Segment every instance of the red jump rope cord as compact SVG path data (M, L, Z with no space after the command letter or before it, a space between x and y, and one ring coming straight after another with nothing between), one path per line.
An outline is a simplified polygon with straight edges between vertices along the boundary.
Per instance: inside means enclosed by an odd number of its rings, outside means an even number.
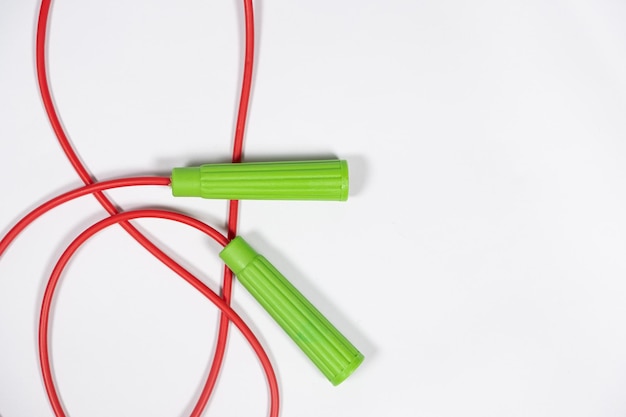
M108 217L92 226L78 237L70 245L59 260L49 280L42 302L39 331L39 342L40 360L44 384L53 410L57 416L65 416L54 382L51 367L48 345L48 331L50 311L55 291L64 268L79 247L97 232L114 224L138 218L158 218L176 221L189 225L205 233L222 246L229 244L229 239L211 227L197 220L183 214L161 210L139 210L120 213ZM105 181L92 184L64 193L42 204L21 219L0 241L0 257L11 244L30 224L49 211L65 203L80 197L109 189L134 186L169 186L171 180L166 177L137 177ZM229 321L233 321L248 341L259 358L267 379L272 396L270 414L275 417L278 413L278 399L275 395L278 391L277 380L270 361L262 347L249 328L227 303L198 279L168 257L160 260L173 271L178 274L217 306Z
M222 300L219 304L210 294L215 294L189 272L162 251L128 222L131 217L122 216L114 205L102 191L115 186L146 185L166 185L164 184L149 184L132 178L120 180L124 185L110 183L105 186L95 182L73 148L63 128L54 105L47 80L46 55L46 40L48 19L51 0L42 0L37 27L37 43L36 47L37 73L41 96L51 125L64 152L86 187L75 191L77 195L68 197L68 193L41 206L19 222L0 243L0 255L10 243L31 221L62 202L63 198L74 198L79 195L92 193L109 214L111 223L99 223L88 230L97 231L97 225L119 223L132 237L152 254L215 303L221 311L218 337L211 368L204 386L190 417L199 417L206 406L220 371L227 341L229 321L235 321L230 305L233 276L229 269L225 268L222 289ZM242 87L234 141L233 162L240 162L252 80L254 41L254 22L252 0L244 0L246 41ZM42 371L47 392L56 416L66 417L59 400L50 368L47 339L49 306L44 298L40 323L40 352ZM270 394L270 417L278 416L279 395L275 375L264 351L255 339L250 338L246 335L262 363L268 379ZM231 201L229 205L228 228L228 242L237 235L238 201ZM173 219L180 214L160 211L161 217L184 222L181 218ZM60 279L53 274L50 279L49 284ZM245 334L244 327L236 323ZM50 294L52 298L54 285Z
M213 228L193 218L177 213L159 210L138 210L120 213L106 218L91 226L77 237L68 247L61 256L52 273L44 294L40 319L39 336L40 360L47 392L50 396L50 402L57 415L63 415L62 406L55 389L51 371L48 347L48 331L49 317L53 298L63 270L74 254L90 237L109 226L138 218L159 218L177 221L193 227L203 232L224 246L228 243L227 239ZM169 259L162 259L163 263L179 275L216 305L226 317L236 325L258 355L267 376L267 381L273 392L278 390L277 384L270 360L265 353L260 343L246 324L228 304L214 292L208 288L199 280L175 262Z

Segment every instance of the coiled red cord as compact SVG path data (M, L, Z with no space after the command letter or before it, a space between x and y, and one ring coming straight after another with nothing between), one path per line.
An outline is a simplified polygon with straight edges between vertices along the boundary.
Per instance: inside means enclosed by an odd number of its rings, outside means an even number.
M205 384L190 417L198 417L202 415L214 387L222 365L228 334L228 325L231 320L241 331L253 348L260 360L267 377L270 394L270 417L278 417L279 407L278 384L269 359L258 341L242 320L230 307L233 278L232 271L225 267L222 288L222 297L217 295L192 274L162 251L128 221L143 217L156 217L185 223L209 235L223 246L236 236L239 210L238 201L230 201L227 227L228 233L226 238L211 227L199 221L179 213L159 210L143 210L121 213L103 191L111 188L133 186L156 185L169 185L169 179L160 177L127 178L99 183L94 180L72 146L64 130L53 102L47 78L46 55L46 37L51 0L42 0L38 17L36 44L37 74L41 96L50 122L63 151L86 186L57 197L41 205L18 222L0 242L0 256L13 240L33 221L48 211L67 201L88 194L93 194L109 215L83 232L73 241L60 258L50 277L42 303L39 330L40 363L47 394L56 417L66 416L59 398L52 373L48 348L48 327L50 310L55 289L66 264L80 246L97 232L114 224L120 224L138 243L208 298L221 310L218 337L211 367ZM254 20L252 0L244 0L245 26L245 52L243 78L233 149L233 162L241 162L248 107L252 82L254 51Z
M68 247L61 256L52 273L44 294L39 329L39 338L40 360L42 364L42 372L51 404L57 416L64 415L61 404L53 384L53 378L50 367L50 362L48 350L48 326L52 300L63 270L78 248L84 244L90 237L109 226L138 218L159 218L173 220L189 225L203 232L224 246L228 243L227 239L213 228L193 218L173 212L158 210L139 210L119 213L101 220L80 234ZM228 304L214 292L208 288L197 278L169 258L162 260L170 269L178 274L215 304L227 318L237 326L257 354L266 372L268 383L273 391L277 391L275 376L271 370L271 363L260 343L246 324Z

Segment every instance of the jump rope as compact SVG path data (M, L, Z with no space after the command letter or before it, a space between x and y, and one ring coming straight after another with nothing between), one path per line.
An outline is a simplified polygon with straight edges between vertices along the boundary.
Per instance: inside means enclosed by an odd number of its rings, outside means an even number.
M46 67L46 40L51 0L42 0L38 18L36 40L36 63L39 88L46 112L57 139L69 161L85 185L60 195L40 205L16 223L0 241L0 257L9 246L30 224L49 211L67 202L86 195L93 195L109 215L92 225L77 236L59 258L49 278L41 304L38 335L39 362L46 392L55 417L66 417L53 375L49 350L49 324L55 292L64 270L78 249L97 233L113 225L119 225L144 248L208 299L220 310L217 340L209 373L190 417L201 417L216 383L224 359L230 322L236 326L254 350L264 370L269 390L269 416L279 416L279 387L272 365L263 347L248 326L231 307L231 300L234 275L286 332L334 386L345 380L363 362L363 355L266 259L237 234L239 200L252 199L345 201L348 196L348 170L346 162L340 160L242 163L242 152L252 80L254 49L254 17L252 0L244 0L245 28L245 53L242 82L231 164L216 164L173 169L171 177L148 176L96 181L82 162L64 130L51 96ZM183 223L207 235L223 248L218 255L225 262L221 296L211 290L204 283L160 249L134 226L130 221L145 218L157 218ZM120 211L103 192L110 189L140 186L172 187L173 196L191 196L229 200L226 235L199 220L178 212L153 209Z

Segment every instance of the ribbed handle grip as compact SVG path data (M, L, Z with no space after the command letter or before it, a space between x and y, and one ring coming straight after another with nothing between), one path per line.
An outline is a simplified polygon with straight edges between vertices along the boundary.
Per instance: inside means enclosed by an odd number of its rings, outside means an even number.
M325 161L262 162L223 164L212 164L188 168L175 168L172 173L172 191L174 196L193 196L214 199L241 200L326 200L343 201L347 200L349 186L347 162L343 160L329 160Z
M333 384L337 385L347 378L361 363L364 357L276 268L260 255L241 238L237 237L228 244L219 255L236 275L242 284L268 312L320 370Z

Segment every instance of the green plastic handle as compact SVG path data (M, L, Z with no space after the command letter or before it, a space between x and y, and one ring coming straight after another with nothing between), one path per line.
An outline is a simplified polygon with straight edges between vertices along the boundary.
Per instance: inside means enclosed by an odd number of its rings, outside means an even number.
M343 160L324 160L318 161L265 162L210 164L197 167L175 168L172 172L171 183L173 196L192 196L213 199L242 200L324 200L345 201L348 197L349 183L347 162Z
M219 255L239 279L241 283L256 299L330 381L334 385L341 384L362 362L364 357L278 270L251 247L240 237L235 237Z

